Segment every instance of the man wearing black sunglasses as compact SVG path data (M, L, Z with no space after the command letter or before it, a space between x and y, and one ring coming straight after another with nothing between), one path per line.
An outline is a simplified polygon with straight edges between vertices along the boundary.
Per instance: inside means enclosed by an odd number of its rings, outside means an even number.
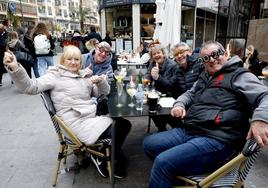
M171 130L148 136L144 141L143 145L145 153L151 158L155 159L152 169L149 187L172 187L172 181L175 176L180 175L185 175L200 174L217 169L224 162L228 161L234 153L241 150L246 140L254 137L259 145L263 147L268 145L268 87L258 80L258 78L247 70L239 66L240 57L236 56L229 59L227 54L221 44L215 41L208 41L202 45L200 53L200 59L204 64L205 70L191 89L186 92L177 99L171 112L172 116L184 119L184 124L179 128L175 128Z

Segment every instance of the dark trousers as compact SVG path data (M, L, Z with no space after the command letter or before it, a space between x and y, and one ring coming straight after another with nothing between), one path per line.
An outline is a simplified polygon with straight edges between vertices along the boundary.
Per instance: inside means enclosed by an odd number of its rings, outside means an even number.
M152 118L154 122L154 123L158 129L158 132L165 131L166 129L166 125L168 124L173 128L180 127L182 124L183 123L181 119L173 117L174 116L168 115L162 115L160 116L153 116Z
M131 123L127 119L121 118L114 118L115 124L115 160L116 160L120 159L120 156L121 148L127 136L131 129ZM99 139L110 138L111 138L112 133L112 129L111 126L105 130L99 138Z
M3 60L1 61L0 59L0 85L2 82L2 78L4 71L4 67Z

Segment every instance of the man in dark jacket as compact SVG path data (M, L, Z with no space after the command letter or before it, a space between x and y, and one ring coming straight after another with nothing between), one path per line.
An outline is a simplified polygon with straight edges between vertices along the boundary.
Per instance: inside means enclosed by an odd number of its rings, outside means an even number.
M95 26L91 26L90 28L90 32L85 38L86 41L88 41L93 38L96 38L100 43L102 40L102 39L99 33L96 32L96 30Z
M171 115L178 118L184 118L184 127L174 129L149 136L144 140L143 146L146 153L150 158L154 159L149 186L150 187L172 187L172 181L175 176L182 175L199 174L215 170L231 157L234 153L241 150L245 140L254 137L261 147L268 145L268 87L264 85L254 75L243 68L239 67L240 58L236 55L230 59L221 44L215 41L208 41L202 45L200 55L199 61L204 63L205 70L192 88L178 98L171 111Z
M6 51L8 39L8 34L6 30L5 31L5 26L2 24L0 24L0 88L2 85L2 76L4 72L4 66L3 62L4 52Z

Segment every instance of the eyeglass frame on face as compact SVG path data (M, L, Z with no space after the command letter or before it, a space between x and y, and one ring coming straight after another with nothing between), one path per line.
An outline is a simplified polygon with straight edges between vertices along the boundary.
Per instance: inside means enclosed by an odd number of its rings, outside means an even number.
M224 55L225 51L221 49L219 49L216 51L211 52L211 53L210 55L206 55L203 57L199 57L197 61L200 63L207 63L212 59L210 58L217 59L222 55Z
M188 49L181 49L183 50L178 50L176 54L175 53L175 57L180 56L178 55L182 55L186 52L190 50Z
M102 47L97 47L100 53L103 54L101 53L105 52L105 54L107 57L110 53L111 52L104 49L106 48Z

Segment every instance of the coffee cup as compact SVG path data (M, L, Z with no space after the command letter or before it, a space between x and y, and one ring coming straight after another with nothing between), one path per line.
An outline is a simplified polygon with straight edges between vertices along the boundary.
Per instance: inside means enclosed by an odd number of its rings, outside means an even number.
M157 106L159 97L157 93L155 92L149 92L147 96L147 103L149 107L149 113L156 113L157 111Z

